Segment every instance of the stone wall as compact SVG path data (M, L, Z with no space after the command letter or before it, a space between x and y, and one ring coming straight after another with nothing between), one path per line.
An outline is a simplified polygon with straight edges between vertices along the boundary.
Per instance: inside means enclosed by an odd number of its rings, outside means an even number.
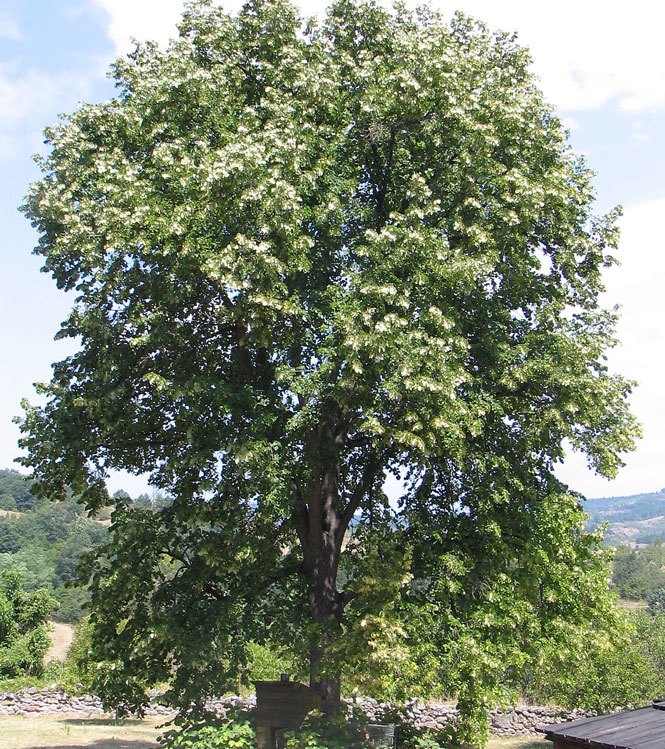
M524 705L493 710L490 715L491 731L494 735L501 736L526 735L534 733L536 726L575 720L591 714L583 711L569 711L556 707L534 706ZM412 723L416 729L428 728L442 730L446 724L456 713L456 705L436 702L424 703L415 700L406 704L404 711L405 722ZM371 722L382 722L383 710L390 709L389 705L368 699L359 699L356 703Z
M0 694L0 714L33 715L55 713L83 716L104 713L99 698L90 695L82 696L72 696L57 690L29 688L16 693ZM588 714L580 711L565 711L556 707L519 706L496 710L491 713L491 730L495 735L506 736L532 733L537 725L562 722L581 718ZM455 705L433 702L426 704L416 701L406 703L404 710L406 719L418 729L426 728L441 729L455 713ZM345 701L350 708L353 704L367 716L368 722L382 722L384 711L390 709L390 705L369 699L359 699L354 702ZM209 701L208 708L223 714L228 707L239 706L251 709L255 706L255 698L227 697ZM155 702L146 709L146 714L170 716L173 711Z

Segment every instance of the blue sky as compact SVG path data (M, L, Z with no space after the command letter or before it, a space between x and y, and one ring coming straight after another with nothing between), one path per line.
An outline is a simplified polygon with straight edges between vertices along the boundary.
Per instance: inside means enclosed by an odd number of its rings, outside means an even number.
M594 476L579 456L572 456L559 475L589 497L656 491L665 486L665 401L663 382L665 327L661 310L665 275L665 99L665 63L661 38L665 12L649 0L622 3L570 0L548 3L519 0L460 0L456 3L433 2L447 16L457 9L486 21L490 27L518 32L520 41L530 47L543 90L570 129L572 145L596 172L597 210L603 213L618 203L624 206L620 252L621 267L607 272L605 305L621 304L623 313L618 332L622 345L610 354L610 366L640 383L632 399L633 410L643 424L644 436L637 451L625 457L627 465L613 482ZM96 102L114 95L106 73L112 59L130 48L130 37L155 39L163 43L173 36L183 3L171 0L0 0L0 218L2 225L0 291L1 348L0 371L0 467L10 467L17 454L18 429L10 420L20 412L20 398L34 399L32 382L50 379L50 364L70 352L72 343L52 341L72 302L39 270L40 260L30 253L38 237L17 209L30 182L39 176L30 155L43 149L41 130L56 120L58 113L72 111L79 101ZM145 488L141 480L116 476L111 488L122 486L134 494ZM326 4L309 0L299 3L305 15L320 14Z

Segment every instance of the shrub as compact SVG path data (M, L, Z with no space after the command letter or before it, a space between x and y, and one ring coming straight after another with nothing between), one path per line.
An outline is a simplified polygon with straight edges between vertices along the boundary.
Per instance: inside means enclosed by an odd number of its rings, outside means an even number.
M229 711L226 719L210 720L202 724L187 725L180 730L170 731L159 739L160 743L167 749L256 749L256 735L251 714L246 711Z
M331 718L313 710L306 718L298 731L285 731L286 740L285 749L363 749L372 747L371 743L366 739L360 725L354 721L348 723L343 717Z
M523 681L521 692L526 699L537 704L553 702L567 708L581 708L605 712L619 708L646 704L661 694L665 668L662 655L665 639L665 616L652 616L644 611L628 617L629 626L622 640L615 644L593 639L580 644L575 656L563 657L559 650L544 651L538 667L532 670L529 681Z
M284 653L277 646L269 644L262 644L252 641L247 644L249 681L279 680L281 673L293 674L295 669L293 657Z
M40 676L43 669L43 660L50 643L47 633L47 618L50 610L55 602L45 590L23 591L20 574L14 570L5 570L0 573L0 676L7 678L23 676Z

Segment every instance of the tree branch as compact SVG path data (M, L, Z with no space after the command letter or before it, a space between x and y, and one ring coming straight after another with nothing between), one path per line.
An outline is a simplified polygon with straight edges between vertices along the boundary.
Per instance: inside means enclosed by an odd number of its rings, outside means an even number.
M379 465L378 457L375 454L370 456L360 481L356 486L350 499L342 515L337 531L340 541L367 491L375 479Z
M297 535L304 553L307 554L309 549L308 538L309 519L307 507L297 482L293 478L291 481L291 487L294 493L294 500L292 510L292 515Z

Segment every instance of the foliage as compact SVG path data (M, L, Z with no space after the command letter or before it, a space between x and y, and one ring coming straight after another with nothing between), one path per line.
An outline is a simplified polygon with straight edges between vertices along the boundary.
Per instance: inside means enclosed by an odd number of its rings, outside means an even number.
M285 749L344 749L348 747L352 749L369 749L372 745L370 741L366 739L361 726L342 717L332 718L317 711L312 711L306 716L298 731L285 731Z
M83 607L88 599L87 593L80 588L68 587L76 582L76 571L80 558L99 544L108 532L106 528L85 515L84 510L71 496L60 503L39 502L16 517L0 517L0 569L18 569L21 573L23 587L27 590L46 589L57 604L51 615L59 621L74 623L81 619Z
M460 14L449 25L429 9L387 11L371 1L336 0L322 24L302 24L287 0L250 0L235 17L203 0L188 4L178 38L164 50L147 43L114 65L118 96L99 105L85 105L46 132L52 152L40 161L44 178L32 186L23 208L41 234L37 252L60 288L76 292L77 300L59 335L80 341L80 351L56 364L43 407L26 406L22 443L40 495L64 496L70 487L93 510L108 502L104 480L111 469L150 474L152 484L174 500L166 506L142 508L116 496L110 539L86 570L92 591L95 657L106 664L97 683L107 701L141 706L151 682L169 680L168 701L184 707L237 684L251 641L293 648L295 663L312 662L312 683L324 692L331 712L338 702L339 673L351 684L399 693L421 671L423 692L445 686L460 702L459 742L479 737L489 704L505 695L502 672L522 669L545 648L567 650L593 626L610 642L617 617L606 594L607 559L597 536L584 533L580 503L553 474L568 440L603 475L613 475L638 432L625 403L631 384L607 371L604 352L613 344L614 315L598 307L602 268L613 263L618 212L594 218L591 174L571 152L563 130L528 73L529 56L508 34L493 34ZM402 487L391 500L383 490L387 473Z
M37 501L30 491L32 484L30 479L15 470L0 469L0 509L19 511L23 512L34 508Z
M49 646L49 639L47 633L47 618L53 602L45 590L27 592L22 589L20 575L17 571L5 570L0 573L0 676L7 678L21 676L40 675L43 668L43 659Z
M423 733L425 735L418 736L414 745L414 749L441 749L449 745L446 743L442 743L440 739L436 736L435 732L426 729Z
M15 500L11 494L4 493L0 493L0 509L4 510L13 511L17 511L17 506Z
M0 690L6 692L14 692L31 687L42 688L58 688L70 694L89 694L93 673L98 665L89 661L88 653L91 637L91 627L88 620L84 619L76 629L75 634L64 661L52 660L41 670L37 670L38 676L21 676L10 678L3 678L0 684Z
M159 739L161 744L168 749L228 749L232 747L239 749L254 749L256 745L256 733L250 714L242 712L231 711L226 719L220 719L202 724L192 724L179 731L170 731Z
M649 613L654 614L658 614L665 613L665 588L657 588L647 595L646 599L647 601Z
M303 675L296 673L292 655L286 650L280 651L271 644L261 644L251 641L247 645L247 653L248 661L247 666L249 682L260 681L279 680L280 675L286 673L293 679Z
M598 638L591 638L578 644L578 653L545 652L530 681L520 684L523 696L538 704L552 702L570 708L580 708L608 712L620 707L640 706L662 696L662 686L665 679L665 615L650 615L646 612L636 612L628 616L623 631L623 640L613 645Z
M644 701L663 697L663 685L665 681L665 615L660 611L651 616L646 612L635 612L632 620L635 626L635 633L633 640L635 646L639 648L644 658L648 661L656 676L645 689L649 691Z
M14 471L0 471L0 499L9 497L10 490L20 497L21 513L16 516L0 516L0 569L18 569L21 573L23 587L28 590L46 588L57 604L50 616L61 622L74 623L80 621L89 597L86 591L76 585L78 581L76 572L80 559L103 541L108 534L107 528L99 522L103 514L110 520L110 511L104 514L105 507L92 518L87 516L84 509L68 491L63 502L37 501L29 492L32 482ZM154 496L142 495L134 499L124 492L120 496L127 499L136 508L156 508L168 506L170 500L159 493ZM18 484L23 495L16 488Z
M72 691L71 685L74 684L76 690L89 691L93 680L93 674L99 664L90 661L90 649L92 637L92 626L87 616L79 624L76 631L57 681L69 685L67 691Z
M614 560L612 582L615 589L621 597L636 600L646 600L657 591L665 587L665 545L661 539L655 539L644 548L638 551L626 546L617 547Z

